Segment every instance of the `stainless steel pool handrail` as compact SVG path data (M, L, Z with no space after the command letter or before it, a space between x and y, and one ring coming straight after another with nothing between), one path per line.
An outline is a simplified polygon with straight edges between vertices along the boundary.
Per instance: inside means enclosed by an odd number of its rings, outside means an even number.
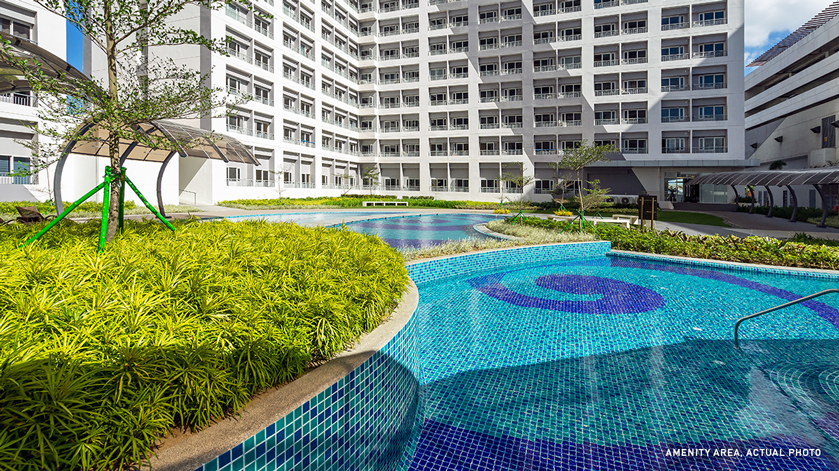
M741 318L735 323L734 332L734 339L735 347L739 350L739 328L741 323L747 320L800 303L808 300L832 293L839 293L839 289L828 289L782 304Z

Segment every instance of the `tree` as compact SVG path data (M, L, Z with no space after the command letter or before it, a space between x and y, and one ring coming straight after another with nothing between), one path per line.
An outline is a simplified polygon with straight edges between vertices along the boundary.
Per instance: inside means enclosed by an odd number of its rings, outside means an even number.
M583 213L589 209L598 207L606 201L607 197L606 195L610 192L610 188L601 189L599 179L594 179L596 180L586 182L590 185L587 189L581 189L580 195L578 199L581 213Z
M513 183L515 185L520 189L519 205L519 209L524 209L524 189L535 180L535 177L531 175L524 175L523 170L523 163L514 164L519 168L520 172L516 173L509 172L503 174L501 180Z
M158 49L168 47L198 46L226 55L227 38L215 40L201 36L197 31L177 27L171 20L188 8L220 9L234 0L32 0L39 5L63 18L80 30L107 66L103 77L81 78L61 72L49 74L37 59L16 56L10 42L5 42L0 49L0 60L9 64L19 77L28 82L40 101L39 113L40 123L32 126L42 138L32 146L34 160L49 166L49 157L59 155L59 146L72 139L81 142L104 142L108 149L109 165L116 172L120 167L120 142L136 142L154 149L174 151L181 147L189 147L192 138L185 136L166 136L144 132L140 126L159 120L208 118L222 116L233 106L247 100L247 95L233 99L224 88L207 86L209 75L153 54ZM116 234L122 176L116 173L110 188L110 203L107 220L107 241ZM88 123L96 124L83 133L77 134ZM239 1L251 7L250 0Z
M770 164L769 169L770 170L780 170L784 168L787 164L785 161L781 160L777 161L775 161Z
M374 188L378 187L380 180L380 173L375 167L371 167L365 171L362 176L362 181L370 187L371 197L373 194Z
M582 171L588 166L595 162L607 160L606 154L618 152L618 149L612 145L587 145L587 141L582 141L579 146L572 149L566 149L561 155L561 160L548 165L558 170L569 170L575 173L575 183L577 200L582 203L583 196Z

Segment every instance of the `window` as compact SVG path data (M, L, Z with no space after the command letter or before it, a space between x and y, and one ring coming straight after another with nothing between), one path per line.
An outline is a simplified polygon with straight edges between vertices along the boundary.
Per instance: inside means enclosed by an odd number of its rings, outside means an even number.
M554 36L553 31L544 31L540 32L534 32L534 43L539 44L548 43L552 41Z
M453 103L467 103L468 101L468 92L463 91L465 92L452 92L451 95L451 99Z
M437 105L446 104L447 100L446 99L446 94L444 93L431 93L430 96L430 101L432 105Z
M534 5L534 16L545 16L553 14L554 8L553 3L544 3L542 4Z
M0 31L22 38L29 40L31 39L31 25L15 20L0 18Z
M623 139L623 145L621 151L625 153L646 153L647 145L647 139Z
M725 19L725 11L715 11L711 12L705 12L699 14L699 20L700 24L704 25L708 25L723 24Z
M520 6L515 8L510 8L503 10L503 15L506 20L512 19L521 19L522 9Z
M615 57L615 53L613 52L610 52L606 53L595 53L594 56L594 61L597 62L605 62L614 61Z
M725 55L725 43L717 43L699 44L699 55L705 57L716 57Z
M666 77L662 79L662 91L685 90L685 77Z
M623 29L628 30L633 30L646 29L647 25L646 20L634 20L632 21L628 21L623 23Z
M835 116L831 116L822 119L821 129L822 131L822 148L829 148L836 147L836 128L833 127L832 124L835 120Z
M230 181L240 181L241 177L241 170L240 168L232 167L228 167L227 170L227 180Z
M684 23L684 15L677 15L673 16L662 16L662 26L675 25L680 25Z
M437 68L435 69L430 69L430 80L441 80L446 78L446 69L444 68Z
M602 24L600 25L595 25L594 28L595 38L599 37L603 37L612 36L617 34L617 24Z
M458 66L456 67L452 67L450 71L452 75L452 78L466 78L468 75L468 67L464 66Z
M647 58L646 54L646 50L635 50L631 51L624 51L623 55L623 59L627 61L638 63L645 63Z
M594 87L596 93L600 92L604 94L616 91L616 82L595 82Z
M702 152L726 152L726 141L725 137L703 137L698 139L698 150Z
M522 89L515 89L511 88L502 90L502 94L504 98L508 101L521 101L522 97Z
M506 74L516 74L522 72L522 61L514 61L512 62L507 62L502 65Z
M541 87L534 87L534 95L549 95L553 94L554 90L554 86L543 86Z
M545 113L543 114L536 114L534 117L535 122L537 127L551 126L555 126L555 115L552 113Z
M595 122L602 122L599 124L606 124L616 122L616 111L612 110L606 111L595 111Z
M581 56L571 56L567 57L560 57L560 63L561 67L566 69L579 68L581 67Z
M567 123L570 122L577 122L581 121L581 112L565 112L567 113L562 113L562 121Z
M498 63L491 63L489 64L484 64L480 65L480 72L482 76L498 75Z
M635 90L645 90L647 85L646 83L646 79L640 79L636 80L628 80L623 82L623 88L628 91Z
M446 52L446 43L435 43L429 45L430 53L432 55L441 54L445 54Z
M489 37L480 39L480 49L483 50L490 49L494 49L498 47L498 37Z
M698 81L697 88L702 89L708 89L725 88L725 74L707 74L705 75L698 75Z
M577 140L573 141L560 141L560 147L563 151L564 150L576 149L581 147L581 141L575 141Z
M498 102L498 90L480 90L480 96L481 102Z
M242 82L238 78L227 76L227 88L229 93L234 94L238 94L244 91Z
M494 129L499 127L499 123L498 116L481 116L480 119L481 129Z
M498 15L497 11L489 11L487 12L483 12L479 14L479 19L480 23L490 23L498 21Z
M560 86L561 93L566 96L578 96L581 92L581 84L564 84Z
M685 108L675 107L669 107L667 108L662 108L661 113L661 119L662 123L671 122L681 122L686 121L685 116Z
M565 28L560 30L561 37L565 40L571 40L580 39L581 34L581 30L580 26L575 28Z
M468 16L466 15L456 15L458 16L453 16L450 18L450 22L452 25L457 27L462 26L467 26L468 24Z
M522 127L523 119L522 115L505 115L503 119L505 127L512 128L518 128Z
M714 106L700 106L698 109L699 116L698 117L700 121L714 121L723 120L726 118L725 111L725 106L719 105Z
M643 109L637 110L623 110L623 117L624 121L628 124L642 124L647 122L647 110Z
M269 182L270 180L270 175L269 171L265 170L256 170L255 173L257 182Z
M522 35L518 34L516 35L507 35L503 37L503 42L507 45L520 45L522 40Z
M662 153L683 153L686 151L685 142L685 138L662 138Z
M464 52L468 51L468 42L467 40L463 40L461 41L455 41L451 42L450 46L452 52Z

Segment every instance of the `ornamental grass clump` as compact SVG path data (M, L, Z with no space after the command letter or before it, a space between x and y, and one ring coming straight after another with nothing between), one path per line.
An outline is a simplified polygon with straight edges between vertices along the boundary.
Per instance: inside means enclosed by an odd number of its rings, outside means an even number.
M125 233L115 239L102 254L95 251L97 224L62 224L32 246L17 248L35 229L13 225L0 228L0 470L117 470L149 458L155 439L174 426L197 430L224 416L238 411L254 393L294 379L313 363L333 357L388 316L409 281L400 255L376 237L339 229L313 228L257 221L181 223L173 234L159 224L127 222Z

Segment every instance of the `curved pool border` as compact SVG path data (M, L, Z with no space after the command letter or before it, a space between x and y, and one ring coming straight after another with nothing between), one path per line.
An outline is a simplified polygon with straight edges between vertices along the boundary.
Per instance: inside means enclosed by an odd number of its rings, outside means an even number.
M640 259L666 261L678 264L752 272L765 272L839 280L839 274L833 271L748 264L611 250L611 242L593 241L494 249L420 260L406 264L412 281L408 291L391 319L361 340L358 347L324 364L291 383L258 398L239 416L227 419L204 431L163 449L151 463L153 468L167 471L310 470L330 469L368 471L407 469L408 462L399 462L416 444L411 439L422 415L418 394L420 373L416 342L417 318L413 315L419 302L418 285L437 282L464 274L498 269L541 260L547 261L615 255ZM273 459L274 466L266 466Z

